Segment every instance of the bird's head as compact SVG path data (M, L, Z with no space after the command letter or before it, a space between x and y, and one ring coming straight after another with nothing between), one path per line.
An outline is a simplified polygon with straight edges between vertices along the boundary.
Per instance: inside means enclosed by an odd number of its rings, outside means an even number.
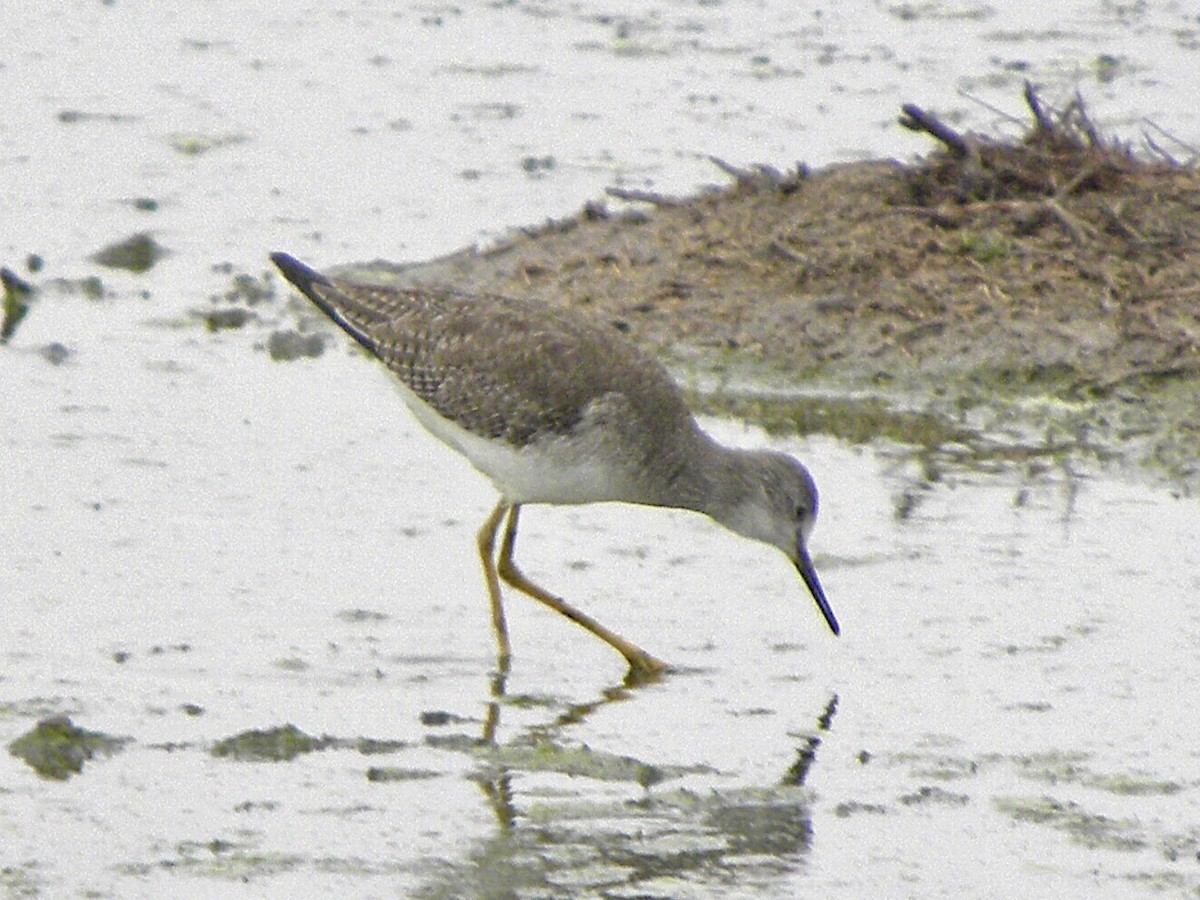
M718 518L723 524L742 535L776 546L791 559L834 635L840 634L840 628L818 578L807 545L818 511L818 493L811 475L801 463L789 455L773 451L740 451L742 459L739 496L726 507Z

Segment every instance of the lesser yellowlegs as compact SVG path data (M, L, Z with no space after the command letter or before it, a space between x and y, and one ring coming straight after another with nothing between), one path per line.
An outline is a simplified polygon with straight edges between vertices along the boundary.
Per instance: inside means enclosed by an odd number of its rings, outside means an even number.
M594 324L572 310L516 298L470 295L446 289L376 287L325 276L283 253L270 256L283 275L338 325L397 376L407 404L421 425L462 454L498 488L500 500L477 534L502 666L506 668L511 652L500 589L500 579L554 609L601 638L624 656L634 676L661 671L665 664L527 578L513 561L520 507L529 503L568 504L617 501L700 511L737 533L778 547L792 560L834 635L840 628L826 599L806 545L817 514L817 491L808 470L793 457L775 451L726 448L701 431L666 369L614 329ZM495 545L502 523L505 527L498 556Z

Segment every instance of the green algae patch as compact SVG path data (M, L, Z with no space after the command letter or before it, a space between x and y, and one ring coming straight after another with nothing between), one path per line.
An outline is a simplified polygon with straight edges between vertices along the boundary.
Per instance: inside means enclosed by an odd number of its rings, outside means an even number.
M606 781L625 781L648 785L662 780L670 774L678 775L684 772L678 767L670 767L671 773L657 766L629 757L593 750L584 745L577 747L566 747L547 742L531 746L505 746L489 748L482 755L489 769L511 770L515 769L527 772L547 772Z
M964 806L970 803L970 797L965 794L947 791L937 786L922 786L916 791L902 795L897 799L900 804L906 806L930 806L934 805L951 806Z
M506 693L501 699L505 705L515 708L528 710L535 709L554 709L560 705L560 699L552 694L544 693L528 693L510 694Z
M48 885L39 872L39 864L35 862L27 862L20 865L11 865L0 868L0 895L9 898L30 898L42 896Z
M400 866L391 863L371 861L351 856L315 856L307 854L261 849L251 839L237 842L216 838L211 840L181 842L176 846L174 854L151 862L135 862L119 864L112 868L124 875L142 879L164 873L175 876L182 875L218 882L227 882L243 886L261 884L264 880L291 873L314 872L354 879L372 876L394 876L403 874ZM219 891L211 890L203 893L215 895Z
M1148 843L1133 819L1116 819L1088 812L1081 805L1068 801L1060 801L1048 796L1036 797L997 797L994 802L997 809L1019 822L1046 825L1066 833L1073 841L1091 849L1102 848L1126 851L1142 850Z
M239 133L228 133L207 135L195 133L178 133L170 136L167 141L173 150L186 156L199 156L221 148L238 145L249 140L247 135Z
M31 299L35 292L33 287L21 279L8 268L0 268L0 282L3 286L3 300L0 312L0 344L7 343L15 332L18 325L29 311Z
M325 340L322 335L314 333L303 333L293 329L282 329L271 332L266 343L268 354L272 360L286 362L304 358L315 358L323 354L325 347Z
M886 815L891 812L885 805L862 801L852 800L838 803L833 810L835 816L839 818L847 818L861 814Z
M411 746L410 742L394 739L383 739L360 737L349 741L336 741L336 745L340 748L352 749L363 755L376 755L392 753L407 749Z
M253 276L247 273L234 273L230 287L221 297L213 297L214 302L221 301L228 303L239 303L249 306L253 306L274 301L276 296L272 280L266 273L260 277Z
M1169 795L1177 793L1183 789L1178 782L1157 778L1144 773L1119 773L1105 774L1095 772L1083 764L1089 755L1081 753L1046 753L1026 756L1012 757L1022 777L1054 784L1073 783L1118 795L1127 796Z
M37 696L21 700L0 701L0 719L32 718L40 720L55 717L66 718L71 711L79 712L75 704L67 698L56 696Z
M255 729L243 732L220 741L210 749L211 755L220 758L231 758L243 761L257 761L272 762L289 761L300 755L323 749L329 745L329 739L319 738L306 734L292 724L262 730Z
M968 757L919 751L896 753L888 759L892 763L910 766L911 777L927 781L949 782L976 777L981 769L979 760Z
M136 273L146 272L170 252L160 244L147 232L138 232L120 241L109 245L92 255L91 260L107 268L121 269Z
M791 871L812 846L811 793L801 788L785 787L695 791L679 789L650 794L634 800L547 799L521 810L519 826L502 829L468 849L464 859L446 859L428 868L427 882L408 894L418 898L442 898L451 896L558 897L572 896L607 897L779 896L779 878Z
M196 877L245 883L294 871L313 864L311 858L295 853L260 851L248 842L236 843L217 838L204 841L183 841L175 846L176 855L151 863L125 863L114 868L127 875L144 878L157 870L190 875Z
M771 434L824 434L856 444L865 444L881 438L919 447L938 448L951 444L978 445L981 439L978 433L952 423L945 417L928 412L902 409L881 396L796 395L785 397L748 394L716 393L692 398L695 407L704 413L731 416L755 422Z
M1126 796L1171 795L1183 791L1183 786L1177 782L1168 780L1154 778L1142 773L1118 773L1110 775L1093 775L1086 782L1089 786L1106 792Z
M430 780L442 777L444 773L426 769L388 766L374 766L367 769L366 779L372 782L404 782Z
M648 788L662 781L688 774L714 772L707 766L677 766L652 764L630 757L592 749L586 745L566 746L547 739L498 746L464 734L427 735L426 746L475 756L483 766L474 776L479 781L489 781L514 772L562 774L571 777L583 777L599 781L635 783Z
M455 741L451 736L439 736L436 740L426 739L431 746L466 752L480 759L484 767L474 777L485 782L515 771L530 773L552 773L601 781L637 783L646 789L665 780L687 774L712 772L711 768L651 764L634 758L592 749L585 745L567 747L548 740L528 744L494 745L472 740Z
M133 740L128 737L116 737L79 728L67 716L55 716L39 721L33 730L11 742L9 746L10 754L24 761L42 777L53 780L65 780L82 771L84 763L100 755L111 756Z
M253 311L240 307L228 307L209 310L202 313L201 317L206 329L210 332L240 329L257 318Z
M400 751L410 746L408 742L397 740L362 737L354 738L341 738L325 735L319 737L307 734L290 724L267 729L251 729L221 740L209 750L212 755L219 758L229 758L241 761L276 762L290 761L303 754L327 750L352 750L364 755L378 755Z
M105 289L102 279L94 275L76 279L64 278L52 278L46 281L44 286L47 291L52 291L62 297L80 297L84 299L96 301L104 299L105 295Z

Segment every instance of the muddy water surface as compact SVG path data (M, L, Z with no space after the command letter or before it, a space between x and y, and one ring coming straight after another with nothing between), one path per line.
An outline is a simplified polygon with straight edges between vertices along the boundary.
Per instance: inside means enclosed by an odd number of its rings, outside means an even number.
M701 896L734 888L780 895L813 888L850 897L882 885L902 896L916 883L975 893L995 884L1123 896L1136 884L1196 884L1195 767L1187 685L1195 676L1198 517L1192 500L1066 467L984 472L945 469L931 482L929 462L899 447L856 448L817 439L782 444L809 460L826 492L815 555L846 633L829 637L786 561L690 515L619 507L530 510L522 538L527 569L679 668L660 683L627 691L619 657L574 628L514 597L509 606L517 657L506 683L497 684L472 534L493 501L488 485L400 415L382 375L341 349L319 360L281 366L239 345L144 327L113 335L99 317L79 316L76 362L52 368L34 354L13 354L8 365L44 403L18 403L5 412L5 448L20 474L6 485L6 508L20 512L6 550L8 617L3 716L9 741L51 714L132 742L65 782L41 779L14 756L3 763L7 879L114 892L209 891L214 878L255 895L317 884L365 893L557 895L571 886L607 895ZM218 740L288 724L329 744L280 763L212 756ZM728 441L765 443L757 432L717 420L706 424Z
M530 509L522 524L526 570L678 668L662 682L629 691L611 650L517 597L509 605L516 657L508 679L498 680L472 535L495 500L490 487L404 415L383 376L336 339L319 358L277 362L265 350L282 289L243 328L211 332L202 316L241 270L257 276L270 249L287 249L320 265L374 256L421 259L578 206L612 184L682 192L714 176L703 155L781 164L909 153L917 143L889 125L908 99L994 121L955 88L1009 104L1022 77L1088 93L1098 117L1122 124L1142 114L1187 137L1198 129L1174 82L1195 60L1196 23L1179 7L1081 3L1046 9L955 4L813 8L676 4L601 13L550 4L321 8L210 4L186 9L77 3L64 21L34 5L6 4L0 192L3 262L41 290L11 342L0 349L0 592L6 601L0 672L0 736L7 747L49 720L76 765L36 772L25 756L0 755L0 885L13 896L663 896L1162 896L1200 887L1200 818L1191 689L1197 678L1200 517L1195 502L1061 455L966 466L898 444L782 439L815 470L824 501L812 549L845 634L832 639L785 560L691 515L625 508ZM142 275L102 268L89 255L140 230L172 252ZM706 422L724 440L756 446L769 438L736 422ZM91 300L78 278L100 276L104 297ZM73 729L117 740L71 742Z

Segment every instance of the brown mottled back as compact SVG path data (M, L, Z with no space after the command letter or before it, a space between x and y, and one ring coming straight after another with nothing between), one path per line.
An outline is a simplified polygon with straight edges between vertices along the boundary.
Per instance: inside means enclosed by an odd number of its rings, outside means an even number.
M661 366L614 329L591 323L579 313L535 301L490 295L469 295L447 289L375 287L329 278L288 259L275 261L287 277L348 333L387 365L413 392L443 416L477 435L501 439L519 448L548 435L571 433L593 400L626 407L625 413L652 426L647 434L673 434L692 419L674 382Z

